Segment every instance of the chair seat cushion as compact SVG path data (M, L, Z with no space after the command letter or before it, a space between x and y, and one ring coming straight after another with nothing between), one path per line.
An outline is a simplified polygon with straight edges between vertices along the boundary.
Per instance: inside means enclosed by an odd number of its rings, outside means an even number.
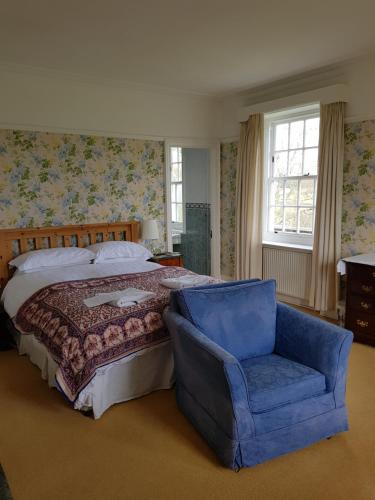
M276 288L274 279L265 281L253 281L243 282L239 284L219 286L215 285L202 288L183 289L176 292L177 302L182 315L192 323L211 340L219 345L239 360L273 353L275 344L276 320Z
M241 365L245 374L247 380L250 404L251 410L255 413L267 411L283 405L300 401L315 396L323 394L326 390L326 383L325 376L321 373L311 368L275 354L271 354L241 361Z

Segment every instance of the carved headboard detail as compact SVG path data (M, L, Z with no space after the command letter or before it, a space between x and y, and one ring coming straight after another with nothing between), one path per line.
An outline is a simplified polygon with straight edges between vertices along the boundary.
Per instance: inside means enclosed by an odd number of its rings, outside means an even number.
M0 291L10 278L12 274L8 264L14 257L30 250L45 248L67 247L74 246L83 247L97 242L113 240L122 240L138 242L139 236L139 222L135 221L127 222L105 223L91 224L47 227L33 228L5 229L0 229Z

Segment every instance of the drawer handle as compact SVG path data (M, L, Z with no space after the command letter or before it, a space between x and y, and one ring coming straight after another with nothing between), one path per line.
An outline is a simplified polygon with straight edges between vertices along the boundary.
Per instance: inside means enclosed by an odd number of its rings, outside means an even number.
M364 328L368 326L368 322L366 321L362 321L364 320L357 319L356 324L363 328Z
M368 293L372 291L373 289L373 287L372 286L362 285L361 287L363 291L367 292Z
M361 307L367 310L372 307L371 306L370 304L363 301L362 300L360 304L361 306Z

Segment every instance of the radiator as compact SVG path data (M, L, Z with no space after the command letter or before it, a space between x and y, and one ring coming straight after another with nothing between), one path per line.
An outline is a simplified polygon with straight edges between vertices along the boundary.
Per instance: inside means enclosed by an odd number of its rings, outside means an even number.
M308 301L311 279L311 252L307 250L280 248L263 246L263 279L275 279L277 284L277 291L279 298L296 304L307 305Z

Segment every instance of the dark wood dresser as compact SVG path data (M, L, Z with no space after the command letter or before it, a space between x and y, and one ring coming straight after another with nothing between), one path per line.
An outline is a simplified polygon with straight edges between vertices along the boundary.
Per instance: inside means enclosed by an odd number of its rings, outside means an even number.
M345 327L354 332L354 340L360 342L375 346L375 266L366 265L352 262L346 262L347 276L346 310L345 323Z

